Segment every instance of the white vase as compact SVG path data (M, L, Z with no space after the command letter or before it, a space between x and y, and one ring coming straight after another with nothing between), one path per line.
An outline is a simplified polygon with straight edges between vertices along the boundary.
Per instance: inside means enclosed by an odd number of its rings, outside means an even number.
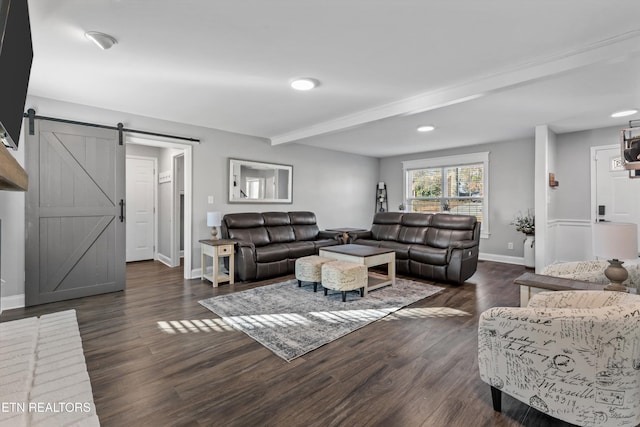
M535 235L527 235L524 244L524 261L525 267L531 268L535 267Z

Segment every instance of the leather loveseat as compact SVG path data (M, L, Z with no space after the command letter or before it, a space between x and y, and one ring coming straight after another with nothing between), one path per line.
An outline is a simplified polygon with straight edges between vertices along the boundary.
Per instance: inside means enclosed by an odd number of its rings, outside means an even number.
M224 215L222 223L222 236L237 241L235 257L235 269L236 277L241 281L259 280L294 273L296 259L305 256L318 254L321 247L341 244L337 232L320 231L316 223L316 215L312 212L294 212L235 213Z
M396 256L396 272L424 278L432 280L453 282L461 284L476 272L479 250L480 224L474 216L463 215L383 212L375 214L371 231L354 233L352 243L371 246L394 249Z

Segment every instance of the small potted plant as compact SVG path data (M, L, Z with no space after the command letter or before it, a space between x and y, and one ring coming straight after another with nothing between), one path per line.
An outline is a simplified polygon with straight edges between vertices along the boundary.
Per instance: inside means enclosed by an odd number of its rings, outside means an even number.
M525 234L526 238L524 242L524 262L526 267L533 268L535 267L535 241L534 237L535 233L535 217L528 210L526 215L518 214L512 223L512 224L516 226L516 230Z
M526 215L519 214L515 219L512 224L516 226L516 230L523 233L528 236L532 236L535 235L535 217L528 211Z

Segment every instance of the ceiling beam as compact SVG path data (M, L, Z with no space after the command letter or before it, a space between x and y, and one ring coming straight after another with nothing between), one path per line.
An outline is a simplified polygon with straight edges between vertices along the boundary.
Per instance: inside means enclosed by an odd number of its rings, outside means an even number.
M494 93L558 75L587 66L637 55L640 51L640 30L634 30L587 45L581 48L518 65L510 69L457 85L422 94L355 113L271 137L271 145L283 144L323 134L331 133L363 125L375 121L397 116L416 114L468 101Z

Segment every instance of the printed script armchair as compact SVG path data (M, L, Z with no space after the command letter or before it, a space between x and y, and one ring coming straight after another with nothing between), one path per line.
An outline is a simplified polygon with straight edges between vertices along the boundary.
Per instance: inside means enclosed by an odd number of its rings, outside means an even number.
M559 292L542 292L534 296L526 308L498 307L487 310L480 316L478 336L478 360L481 379L491 386L494 410L501 411L501 392L505 393L553 417L582 426L637 426L640 422L640 296L626 293L595 291L563 291Z

